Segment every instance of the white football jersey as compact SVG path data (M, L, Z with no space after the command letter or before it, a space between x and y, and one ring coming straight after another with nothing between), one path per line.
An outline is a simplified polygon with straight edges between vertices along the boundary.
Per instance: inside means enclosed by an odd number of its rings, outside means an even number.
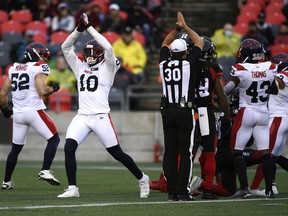
M256 110L263 112L268 112L267 103L269 90L272 83L277 70L276 64L266 61L268 62L254 63L241 63L233 65L230 74L234 77L239 78L240 82L238 85L239 89L239 107L249 107Z
M18 63L14 63L10 68L8 72L11 83L11 87L13 107L13 112L20 112L47 109L41 97L38 93L35 84L35 76L40 73L50 74L50 68L46 63L42 62L29 62L24 64Z
M270 97L268 103L269 113L269 117L280 116L288 116L288 109L287 111L288 105L288 72L278 72L276 76L280 78L285 83L285 87L283 90L279 89L279 91L277 95L270 95Z
M77 56L73 49L73 44L75 40L76 40L80 33L75 30L75 31L70 34L62 45L63 53L67 62L76 76L78 88L79 99L79 106L78 113L85 115L93 115L101 113L109 113L110 109L108 99L110 90L113 84L115 75L117 71L120 67L120 63L114 54L111 44L100 34L96 30L92 28L88 28L89 33L93 36L96 41L103 47L105 53L104 58L101 62L91 67L80 57Z

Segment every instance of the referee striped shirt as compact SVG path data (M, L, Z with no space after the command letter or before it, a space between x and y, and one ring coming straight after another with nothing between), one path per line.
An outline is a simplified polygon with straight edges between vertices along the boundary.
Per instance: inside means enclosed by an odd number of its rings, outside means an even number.
M194 105L195 93L196 71L193 69L197 63L201 54L201 49L197 47L193 48L185 60L171 60L170 56L170 52L169 47L163 46L160 51L159 66L161 78L162 78L162 82L163 96L166 97L169 103L177 104L180 102L180 98L185 98L185 103L192 102Z

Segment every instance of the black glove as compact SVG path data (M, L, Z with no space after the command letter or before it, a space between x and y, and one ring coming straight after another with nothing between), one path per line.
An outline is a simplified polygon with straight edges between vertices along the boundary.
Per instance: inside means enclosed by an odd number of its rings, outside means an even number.
M87 17L86 13L84 13L80 16L79 21L77 28L76 28L78 32L82 32L87 29L87 28L91 26L90 22L89 24L88 15Z
M54 92L57 92L60 88L60 86L58 82L56 82L50 81L49 86L51 86L52 87Z
M13 116L13 110L7 107L5 108L1 108L2 112L4 116L4 117L8 119L12 114Z

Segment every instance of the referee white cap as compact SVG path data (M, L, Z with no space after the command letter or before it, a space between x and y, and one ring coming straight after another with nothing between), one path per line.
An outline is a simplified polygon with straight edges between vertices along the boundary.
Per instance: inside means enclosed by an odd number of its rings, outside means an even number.
M171 44L171 52L182 52L186 50L187 50L187 44L185 40L181 39L175 39Z

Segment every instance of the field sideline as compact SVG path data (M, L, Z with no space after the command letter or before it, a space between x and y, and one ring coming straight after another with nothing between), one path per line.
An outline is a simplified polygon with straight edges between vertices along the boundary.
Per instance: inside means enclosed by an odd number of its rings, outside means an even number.
M202 200L201 197L197 197L197 201L191 202L167 202L167 194L152 190L149 199L139 199L139 190L137 182L127 170L117 163L79 163L78 168L78 184L81 198L65 199L56 198L67 186L66 176L63 162L55 162L52 168L56 176L61 182L61 186L52 186L47 183L37 179L37 175L41 166L41 162L25 162L19 161L14 173L13 178L15 185L15 189L7 191L3 190L0 191L0 216L27 215L54 215L123 215L127 216L158 215L198 215L205 215L222 216L235 214L239 215L288 215L288 196L287 173L279 168L277 174L277 186L280 193L276 199L270 200L257 198L233 200L221 197L217 200L207 201ZM138 165L150 176L151 180L158 179L161 168L161 164L147 163L142 163ZM0 175L3 180L5 162L0 160ZM253 167L248 169L249 179L253 176L256 167ZM195 175L199 175L200 170L197 164L194 170Z

